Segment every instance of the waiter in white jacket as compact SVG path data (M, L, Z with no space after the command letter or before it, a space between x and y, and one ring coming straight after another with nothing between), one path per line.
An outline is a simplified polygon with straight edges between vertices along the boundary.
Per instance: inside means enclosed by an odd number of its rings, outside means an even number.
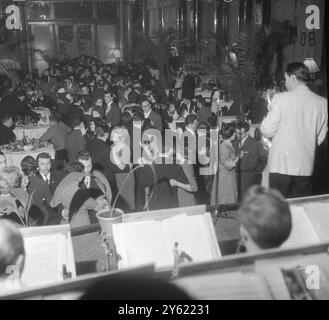
M303 63L292 63L287 66L287 70L285 74L287 92L282 93L275 95L272 101L268 115L261 124L261 131L263 136L273 139L269 157L270 187L278 190L287 198L293 198L304 197L312 195L312 176L314 167L315 157L317 147L323 143L326 138L328 130L328 121L327 100L311 92L307 85L309 77L309 70Z

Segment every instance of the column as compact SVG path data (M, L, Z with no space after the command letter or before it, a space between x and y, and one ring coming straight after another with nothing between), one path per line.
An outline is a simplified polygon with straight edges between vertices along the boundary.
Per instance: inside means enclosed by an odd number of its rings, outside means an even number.
M195 44L199 41L201 33L201 29L202 23L201 24L202 10L202 2L199 0L194 0L193 3L193 16L194 28L193 32Z
M143 35L145 36L147 34L146 27L146 1L148 0L142 0L142 27Z
M228 45L231 46L232 44L237 42L238 33L239 27L239 23L237 23L239 20L239 0L233 0L229 5L229 10L228 29L228 34L229 32L228 39Z
M256 26L262 26L263 24L263 14L264 10L263 6L264 0L253 0L253 20Z
M125 22L124 24L125 16L125 10L123 0L119 0L119 8L120 26L120 48L122 57L122 61L125 63L127 61L126 54L126 49L125 36L123 35L127 34L125 32Z
M131 62L133 59L133 7L132 9L133 3L135 1L127 1L127 52L128 62Z
M120 16L120 45L123 58L123 62L131 62L133 59L133 7L134 1L130 0L120 0L119 6Z
M186 37L187 23L186 19L187 17L186 7L187 3L186 0L179 0L178 2L177 11L178 9L177 22L178 23L177 28L179 36L179 38L183 38Z

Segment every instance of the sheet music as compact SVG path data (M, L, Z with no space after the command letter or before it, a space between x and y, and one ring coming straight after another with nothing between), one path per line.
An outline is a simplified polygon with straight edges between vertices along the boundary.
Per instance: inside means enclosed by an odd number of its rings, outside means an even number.
M196 215L190 216L183 214L163 221L164 229L168 248L173 252L175 242L178 242L178 249L187 253L188 256L195 262L211 261L220 257L215 256L212 248L212 244L207 226L206 225L204 215ZM174 263L174 256L172 253L171 258L172 263Z
M255 261L255 272L259 275L263 276L266 280L270 287L271 292L276 300L291 300L290 294L285 282L281 269L291 269L299 265L298 261L294 260L292 262L291 257L289 260L283 261L270 260L262 261Z
M305 210L307 215L311 221L313 226L317 233L321 241L324 242L329 240L329 203L313 203L309 204L305 204L304 207Z
M292 216L292 228L291 233L289 238L282 246L282 248L287 248L300 247L304 245L309 245L316 244L320 243L320 239L315 230L313 226L311 221L304 210L303 206L291 206L290 208Z
M184 290L194 298L198 300L271 300L272 298L269 288L264 278L252 273L248 274L238 273L224 273L220 274L214 274L190 277L188 277L176 280L173 283Z
M48 235L24 238L24 243L26 255L24 270L22 276L22 281L26 286L50 284L51 283L63 281L62 269L63 265L66 261L65 256L66 252L65 247L65 235L61 234L56 234L54 235Z
M134 267L136 266L154 263L156 267L166 267L171 258L165 241L163 230L161 222L153 221L147 221L127 223L113 225L113 231L114 239L118 253L122 256L122 261L119 265L119 268Z

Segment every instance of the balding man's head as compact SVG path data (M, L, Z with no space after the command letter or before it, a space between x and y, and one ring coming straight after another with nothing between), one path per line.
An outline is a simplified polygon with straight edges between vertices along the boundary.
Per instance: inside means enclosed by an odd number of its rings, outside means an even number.
M20 273L21 274L23 270L25 253L23 239L18 229L14 224L6 220L0 220L0 278L6 276L7 271L9 266L17 266Z

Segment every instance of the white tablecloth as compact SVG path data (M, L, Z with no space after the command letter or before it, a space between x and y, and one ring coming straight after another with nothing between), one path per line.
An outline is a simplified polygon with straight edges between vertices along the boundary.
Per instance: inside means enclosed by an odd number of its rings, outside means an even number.
M38 139L46 132L49 127L50 126L37 126L35 127L16 127L14 131L14 132L16 136L17 140L22 140L24 135L29 139Z
M2 150L5 155L7 159L7 166L15 166L19 168L21 168L20 164L23 159L27 156L31 156L35 158L41 153L49 153L53 160L55 156L55 152L52 145L50 145L46 148L39 149L35 151L17 152L9 152Z

